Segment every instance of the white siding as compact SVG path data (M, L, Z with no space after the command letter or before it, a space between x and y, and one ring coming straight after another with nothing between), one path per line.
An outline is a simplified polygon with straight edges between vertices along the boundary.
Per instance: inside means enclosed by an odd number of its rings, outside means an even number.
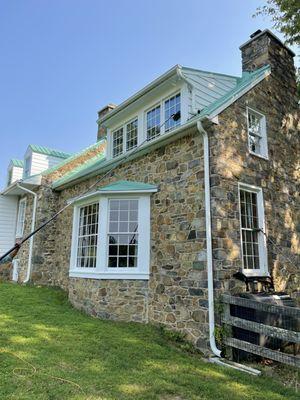
M20 167L13 166L12 169L12 182L14 182L18 180L22 179L23 173L23 169L24 168Z
M16 222L17 214L18 196L0 196L0 253L1 255L11 248L15 243L15 238Z
M188 81L194 88L193 99L194 103L195 111L201 110L205 107L209 105L230 91L236 86L237 82L237 78L220 74L217 74L183 67L183 72Z
M38 174L48 169L49 168L51 168L64 160L61 158L50 156L43 154L32 152L31 161L31 168L30 175L33 175ZM29 155L28 153L27 156Z

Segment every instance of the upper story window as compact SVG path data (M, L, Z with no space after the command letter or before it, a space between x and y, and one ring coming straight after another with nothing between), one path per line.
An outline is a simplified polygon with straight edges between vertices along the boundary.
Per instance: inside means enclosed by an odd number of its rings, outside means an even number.
M31 156L30 156L25 159L24 168L24 177L26 178L30 176L31 172Z
M24 198L20 200L18 210L17 224L16 231L16 236L17 238L21 238L23 236L24 232L25 221L26 207L26 198Z
M182 113L182 105L181 92L178 92L166 98L166 97L148 109L144 108L139 111L138 115L131 120L127 121L123 125L112 131L109 137L109 141L110 156L114 158L134 149L139 145L147 141L151 141L164 134L169 132L179 126L182 121L180 114ZM176 114L177 118L171 118Z
M161 106L159 105L147 112L146 121L147 119L146 133L147 131L147 140L151 140L155 138L160 135L161 115Z
M267 140L266 123L266 119L264 115L258 112L248 108L247 110L248 118L248 135L249 151L254 154L262 157L266 158L268 157Z
M138 120L136 117L135 119L127 123L123 126L112 133L112 157L116 157L124 153L126 147L126 151L129 151L137 147L138 141Z
M180 118L176 120L170 117L178 112L180 112L181 106L180 93L176 94L178 95L173 96L166 100L164 104L165 110L165 122L166 120L165 128L166 133L181 123Z

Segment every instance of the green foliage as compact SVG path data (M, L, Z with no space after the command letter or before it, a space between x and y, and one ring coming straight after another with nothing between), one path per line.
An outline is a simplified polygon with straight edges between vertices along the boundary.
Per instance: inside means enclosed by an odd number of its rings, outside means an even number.
M168 400L176 398L190 400L251 400L296 400L298 396L271 378L260 377L256 378L232 369L222 368L203 361L198 355L190 355L178 350L177 346L165 339L156 327L134 323L125 323L96 319L75 310L67 303L65 294L59 290L43 287L23 286L0 283L0 400L7 400L133 400ZM181 335L171 335L184 350L188 350L188 346Z
M270 17L273 23L274 28L281 32L285 36L287 44L294 45L292 44L300 45L300 0L266 0L266 5L258 8L255 15L265 15Z

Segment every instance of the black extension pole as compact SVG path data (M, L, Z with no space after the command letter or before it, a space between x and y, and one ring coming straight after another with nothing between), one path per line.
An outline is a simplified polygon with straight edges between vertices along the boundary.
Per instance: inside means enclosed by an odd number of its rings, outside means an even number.
M0 262L12 252L19 247L37 233L58 217L61 213L67 209L72 203L68 203L61 209L50 218L29 234L23 238L20 242L16 244L9 250L0 257ZM148 141L148 139L146 139L138 146L131 152L130 152L123 158L118 163L99 179L93 184L84 192L80 195L82 196L86 194L94 187L110 174L110 172L126 160L130 156L134 154L144 143ZM179 111L170 116L164 123L159 126L159 129L168 122L171 118L175 121L178 121L181 117L181 112Z

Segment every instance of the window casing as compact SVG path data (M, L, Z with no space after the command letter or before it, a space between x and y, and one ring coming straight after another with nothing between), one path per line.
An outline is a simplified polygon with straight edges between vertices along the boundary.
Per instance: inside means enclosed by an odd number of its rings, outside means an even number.
M249 149L250 153L264 158L268 158L267 139L266 124L266 120L265 116L257 111L253 110L254 109L247 108L247 113L248 135L248 141Z
M25 158L24 169L24 178L26 178L30 176L31 174L31 156L27 156L29 157Z
M102 195L91 202L87 204L84 200L74 207L72 245L70 267L70 277L79 277L101 279L148 279L149 275L150 251L150 199L149 194L134 195L120 195ZM98 219L94 218L94 223L97 219L97 228L91 229L85 226L85 232L88 236L91 232L98 237L91 242L86 244L92 246L92 250L88 249L85 253L79 251L79 244L82 234L80 230L82 226L80 220L82 216L82 211L91 206L94 207L98 203ZM80 261L86 256L93 261Z
M79 214L78 234L77 239L77 253L76 268L96 268L96 254L97 250L98 230L99 208L99 203L94 203L80 207Z
M264 215L263 196L261 188L242 184L239 184L240 225L241 247L243 267L243 271L246 275L255 276L268 274L266 240L263 232L265 232L264 221Z
M141 110L138 115L115 129L111 130L109 136L109 153L111 158L115 158L127 152L132 150L142 143L156 139L160 136L171 131L181 125L182 118L179 118L175 121L170 117L180 111L181 114L187 115L187 108L182 103L182 96L181 89L158 102L153 104L150 108Z
M26 210L26 198L19 200L18 214L17 219L16 233L16 237L19 238L23 237L24 231L25 222Z
M119 156L125 152L125 150L128 151L133 150L138 144L138 119L134 118L133 120L126 122L123 126L112 132L112 157L114 158Z

